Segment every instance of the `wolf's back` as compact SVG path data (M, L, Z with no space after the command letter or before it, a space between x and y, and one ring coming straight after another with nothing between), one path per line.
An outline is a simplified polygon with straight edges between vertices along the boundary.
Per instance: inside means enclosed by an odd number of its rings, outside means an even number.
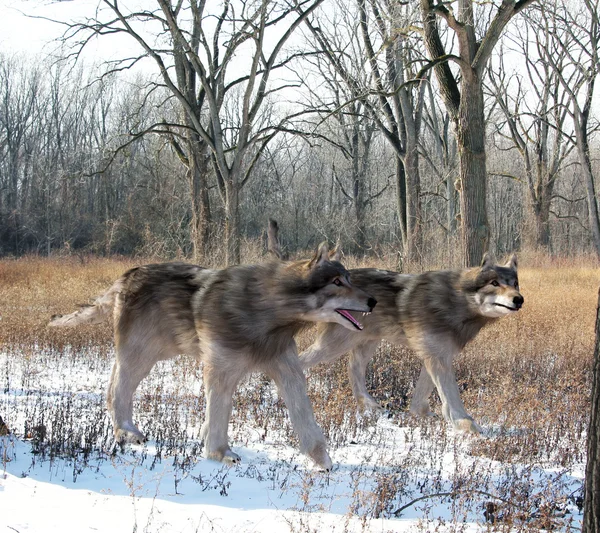
M59 327L72 327L84 324L97 324L103 322L108 316L112 315L116 298L123 286L123 276L115 282L107 292L97 298L92 305L83 305L79 310L67 315L53 315L48 326Z

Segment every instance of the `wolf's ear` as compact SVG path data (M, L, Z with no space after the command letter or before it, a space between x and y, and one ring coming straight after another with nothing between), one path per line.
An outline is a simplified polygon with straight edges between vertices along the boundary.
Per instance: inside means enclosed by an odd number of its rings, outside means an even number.
M490 252L486 252L483 256L481 264L481 268L483 269L490 268L495 264L495 260L494 255Z
M511 269L516 270L517 270L518 265L517 256L516 254L513 254L505 266Z
M341 245L337 244L334 250L330 251L329 254L329 260L331 261L335 261L340 262L341 260L342 254Z
M325 241L318 245L318 247L315 254L309 263L308 268L310 269L314 268L319 265L326 261L329 261L329 248L328 243Z

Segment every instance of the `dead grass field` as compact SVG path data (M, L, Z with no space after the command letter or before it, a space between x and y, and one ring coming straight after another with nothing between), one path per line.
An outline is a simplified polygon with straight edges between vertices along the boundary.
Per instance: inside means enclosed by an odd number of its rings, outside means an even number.
M553 261L535 257L544 266L536 267L521 259L520 282L525 301L524 309L516 316L505 319L482 331L456 362L457 373L462 385L465 402L476 415L494 421L494 413L501 413L509 420L517 416L521 421L529 416L531 424L539 424L545 415L556 417L555 402L567 403L564 408L583 409L587 398L590 366L593 349L593 334L600 270L591 266L591 260ZM71 312L78 304L87 303L100 294L125 270L139 263L129 259L24 257L16 260L0 260L0 341L6 346L59 348L67 344L74 348L90 346L112 346L111 323L72 329L46 328L51 314ZM368 377L374 394L392 409L404 409L419 367L418 362L407 349L382 344ZM337 365L315 369L312 373L320 381L335 381L335 398L327 398L329 409L336 405L347 406L350 394L343 360ZM310 330L298 339L301 350L311 342L313 334ZM542 398L554 397L544 410L536 409ZM350 257L347 264L353 266L360 263ZM360 261L361 266L375 266L373 262ZM30 356L35 358L35 351L29 349Z
M532 255L520 257L520 286L526 302L522 311L483 330L456 361L455 368L467 410L488 429L493 438L479 439L470 446L470 455L508 464L551 465L567 469L585 460L585 432L588 419L595 318L600 272L591 259L553 260ZM112 348L111 324L70 329L46 328L51 314L70 312L80 303L87 303L100 294L125 270L141 262L128 259L24 257L20 259L0 261L0 350L29 359L33 367L43 367L48 352L59 353L67 347L72 354L94 348L96 354L108 354ZM447 437L438 422L416 420L407 415L407 409L420 366L418 360L406 349L382 343L367 375L369 390L387 409L393 421L405 426L419 427L442 447ZM345 445L370 423L369 419L356 417L343 359L333 365L316 367L308 375L309 390L318 420L332 448ZM235 417L265 431L282 431L295 443L282 401L264 402L269 385L266 380L254 378L254 385L236 394ZM174 443L186 433L174 420L159 419L169 408L157 412L155 396L160 390L142 393L135 408L140 417L152 420L149 430L159 432ZM189 400L191 420L203 418L203 399L192 400L189 392L182 391L178 407ZM94 431L111 435L100 406ZM390 268L394 265L348 259L347 266L376 266ZM312 342L314 331L308 330L297 339L301 350ZM202 375L196 362L184 362L186 375ZM383 499L390 498L388 480L382 480ZM35 427L36 419L15 430L26 436L27 427ZM71 429L66 421L61 439L68 442ZM233 438L242 435L242 422L236 431L234 419ZM433 397L434 410L440 408Z

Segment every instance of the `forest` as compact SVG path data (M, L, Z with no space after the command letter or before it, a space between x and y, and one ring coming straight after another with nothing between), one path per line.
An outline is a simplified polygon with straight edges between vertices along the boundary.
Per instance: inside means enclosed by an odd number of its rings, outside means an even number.
M293 533L580 531L600 530L597 501L600 368L600 314L598 310L600 223L597 194L599 157L600 0L407 0L29 0L0 0L0 35L10 3L30 23L20 30L34 42L40 21L56 30L41 52L25 51L0 38L0 499L0 530L45 532L224 532L289 531ZM453 362L450 374L466 408L481 425L482 435L457 432L445 420L447 401L433 393L427 416L413 416L408 406L426 387L419 358L393 335L373 346L363 380L374 411L353 400L352 355L306 371L307 394L335 465L325 472L306 463L280 389L259 371L243 379L233 397L228 434L241 462L230 466L204 459L209 365L198 352L159 362L134 395L136 422L149 441L119 444L106 407L109 377L119 366L111 320L70 329L48 327L49 322L102 294L127 270L154 261L191 261L210 268L263 261L270 251L280 258L307 258L324 241L341 248L343 265L393 277L390 300L396 309L399 281L422 271L476 266L496 255L498 272L510 271L511 284L488 285L522 292L509 317L482 330ZM299 353L318 343L316 327L295 335ZM460 300L451 299L450 315L460 317ZM416 298L407 303L405 315L421 305ZM439 320L439 305L426 320ZM242 287L245 296L267 299Z
M500 254L527 249L559 256L600 254L600 235L596 188L598 109L594 88L598 72L599 6L593 1L456 2L369 0L227 0L218 3L157 0L129 7L107 0L90 17L61 22L64 31L45 57L26 57L0 49L0 256L71 254L128 255L139 257L187 258L233 264L243 261L246 244L264 238L268 217L279 221L284 249L293 254L326 239L359 256L395 255L398 269L408 266L477 264L486 249ZM118 35L132 44L119 58L86 57L85 48L96 41L101 45Z

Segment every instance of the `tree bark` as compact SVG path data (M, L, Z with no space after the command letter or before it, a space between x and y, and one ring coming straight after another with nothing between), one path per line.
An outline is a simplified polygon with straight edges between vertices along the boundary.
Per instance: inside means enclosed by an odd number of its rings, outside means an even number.
M192 245L193 258L196 263L201 263L205 256L210 236L210 225L211 217L208 190L208 174L209 158L206 148L206 144L195 132L191 132L189 136L188 176L191 201L191 229L190 233Z
M406 149L404 161L404 168L406 203L406 220L405 224L406 232L406 241L404 244L404 251L405 259L410 263L418 260L418 252L421 248L421 210L419 162L417 139L413 136L407 136Z
M535 245L540 248L549 249L550 243L550 227L549 223L550 207L550 196L544 192L540 197L536 198L533 206L533 210L535 229Z
M407 217L406 177L406 172L404 164L400 156L396 155L396 185L395 189L396 193L397 213L403 248L406 251L408 238L406 221Z
M596 337L594 355L592 384L591 411L588 430L587 451L587 461L584 485L585 490L582 533L600 533L600 289L596 318L595 333Z
M365 211L365 166L364 162L367 150L362 155L360 149L360 123L354 119L353 128L353 132L351 141L352 155L352 194L356 221L355 237L356 245L361 253L365 248L366 242L364 213Z
M469 267L479 264L489 245L489 227L487 218L486 199L487 182L485 140L485 127L483 94L480 81L476 73L472 69L467 79L463 79L461 84L462 94L455 129L456 129L459 159L461 222L461 241L463 265Z
M588 208L588 217L594 248L598 257L600 258L600 219L594 181L589 152L589 146L587 136L587 130L584 131L583 128L576 128L576 135L578 146L578 152L585 183Z
M227 266L239 264L241 259L240 250L240 224L239 201L240 190L241 186L238 180L228 180L226 183L225 222L225 232L226 264Z

